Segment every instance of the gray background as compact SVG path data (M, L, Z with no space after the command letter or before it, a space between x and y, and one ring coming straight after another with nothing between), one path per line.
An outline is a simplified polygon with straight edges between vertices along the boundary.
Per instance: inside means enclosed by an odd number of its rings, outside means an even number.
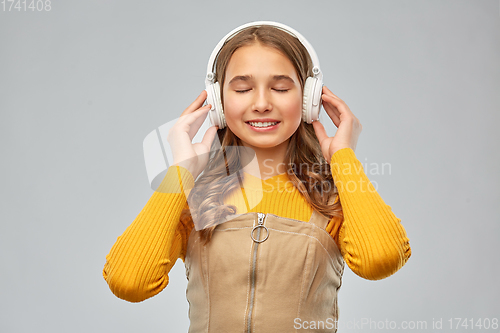
M153 129L175 118L202 91L207 59L218 40L237 25L256 20L274 20L294 27L310 41L319 55L327 86L346 102L364 126L355 154L362 163L391 163L391 173L367 175L377 184L380 195L401 220L409 236L414 255L398 273L382 281L367 281L346 270L339 297L340 317L345 324L366 321L425 321L430 332L433 320L443 319L443 332L481 331L476 328L449 329L449 318L500 318L499 283L499 152L500 22L498 1L255 1L239 3L232 1L177 2L159 1L53 1L50 12L0 11L0 87L2 178L0 209L0 332L185 332L188 326L184 266L179 260L172 271L170 285L157 296L136 305L116 298L109 290L101 275L106 255L117 238L136 217L153 192L148 183L142 152L142 140ZM364 325L347 331L388 331Z

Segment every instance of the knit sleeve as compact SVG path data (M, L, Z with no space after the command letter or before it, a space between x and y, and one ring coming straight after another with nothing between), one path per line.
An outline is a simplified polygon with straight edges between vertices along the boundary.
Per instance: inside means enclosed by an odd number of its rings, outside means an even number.
M377 280L385 278L395 273L405 264L411 255L411 250L408 237L400 219L395 216L390 206L386 205L366 175L361 164L351 148L343 148L334 153L331 160L331 166L333 178L338 190L344 216L343 220L335 218L331 222L330 229L335 232L334 237L347 264L355 274L366 279Z
M180 216L183 209L187 208L187 201L184 192L193 187L194 181L192 175L185 169L181 167L170 167L167 172L158 190L154 192L142 210L132 223L117 240L106 257L106 261L103 271L103 276L112 292L119 298L132 302L140 302L157 294L165 288L169 280L167 275L179 257L184 260L187 238L190 228L180 223Z

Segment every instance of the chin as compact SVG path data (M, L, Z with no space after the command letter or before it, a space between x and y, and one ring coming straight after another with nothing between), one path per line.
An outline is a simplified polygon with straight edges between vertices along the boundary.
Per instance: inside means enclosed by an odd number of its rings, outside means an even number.
M276 142L267 140L265 141L246 141L242 140L245 144L246 145L256 148L263 149L273 149L278 147L288 142L288 140L281 142Z

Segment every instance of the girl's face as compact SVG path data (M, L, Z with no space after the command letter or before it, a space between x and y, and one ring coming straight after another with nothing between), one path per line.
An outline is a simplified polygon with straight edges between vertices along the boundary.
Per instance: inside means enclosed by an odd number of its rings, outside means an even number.
M252 45L240 47L233 53L227 66L223 94L224 113L227 125L236 136L242 140L244 145L254 148L276 148L288 145L288 140L300 125L302 110L302 91L298 77L294 67L290 60L276 49L256 43Z

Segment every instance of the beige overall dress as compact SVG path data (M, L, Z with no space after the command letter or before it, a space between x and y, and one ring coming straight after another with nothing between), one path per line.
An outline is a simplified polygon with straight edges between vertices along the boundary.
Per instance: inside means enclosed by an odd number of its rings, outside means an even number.
M337 296L344 268L344 261L335 242L325 229L329 220L314 210L309 223L270 214L252 213L231 216L229 220L217 226L211 239L205 247L199 237L199 233L193 229L188 241L185 263L188 282L186 294L189 303L190 333L207 332L256 333L273 332L336 332L336 321L338 317Z

